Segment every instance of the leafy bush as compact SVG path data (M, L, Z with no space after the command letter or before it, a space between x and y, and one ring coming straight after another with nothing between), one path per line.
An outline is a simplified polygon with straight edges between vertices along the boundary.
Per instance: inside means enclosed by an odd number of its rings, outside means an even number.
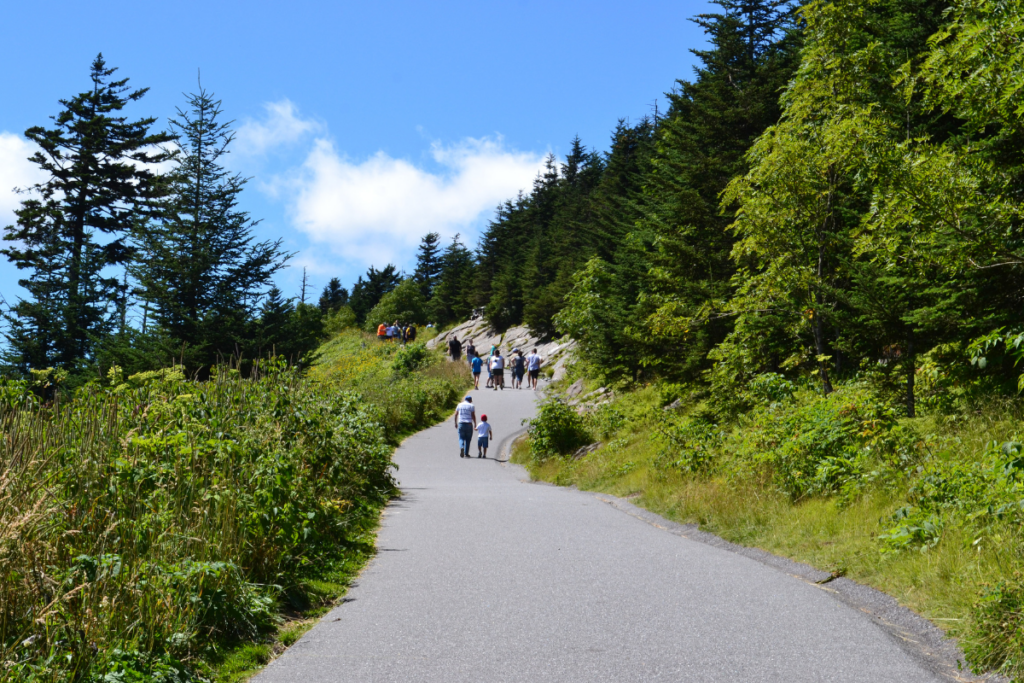
M843 492L848 496L856 494L871 462L881 460L884 465L889 456L888 449L907 440L892 439L888 436L897 426L895 410L856 387L839 389L826 397L815 397L808 402L782 410L775 404L754 410L748 417L748 424L740 432L738 448L739 466L767 473L779 490L795 500L811 495Z
M546 401L540 405L537 417L529 421L530 448L532 457L539 460L555 455L567 455L592 441L585 418L564 402L557 399Z
M424 344L420 343L412 343L400 347L393 357L391 364L396 374L406 375L429 364L434 357L426 348Z
M361 345L358 336L335 363L361 362L363 351L373 351L359 371L330 379L310 380L276 362L262 363L255 378L243 380L236 371L220 369L209 382L189 382L175 369L125 377L115 368L106 387L95 382L43 405L28 382L0 382L0 517L0 681L199 681L203 658L214 645L253 638L275 626L278 601L302 594L307 581L344 559L395 489L390 471L392 446L402 432L445 416L468 377L442 365L430 366L425 350L406 350L405 368L428 367L395 376L393 362L398 350Z
M661 427L660 436L665 443L659 456L659 463L690 474L707 474L714 468L716 455L723 443L724 433L717 425L704 419L684 418L670 421Z
M795 385L780 374L774 373L763 373L753 378L748 385L748 392L759 402L769 404L782 402L792 398L796 390Z
M1024 579L1017 571L1013 576L983 588L978 601L973 607L966 635L960 639L968 660L977 673L995 671L1005 675L1012 680L1020 680L1024 675Z

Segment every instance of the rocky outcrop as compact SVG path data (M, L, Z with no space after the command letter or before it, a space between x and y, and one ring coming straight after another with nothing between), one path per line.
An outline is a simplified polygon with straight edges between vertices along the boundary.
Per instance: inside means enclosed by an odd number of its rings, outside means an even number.
M492 345L499 346L504 354L508 355L515 347L528 354L535 347L544 360L544 367L554 367L554 380L562 379L565 372L565 366L576 346L576 342L567 338L551 341L543 341L528 328L524 326L511 327L503 333L496 332L481 316L465 322L451 329L427 342L427 348L445 348L449 339L454 336L463 342L463 349L468 341L472 341L480 356L486 356Z

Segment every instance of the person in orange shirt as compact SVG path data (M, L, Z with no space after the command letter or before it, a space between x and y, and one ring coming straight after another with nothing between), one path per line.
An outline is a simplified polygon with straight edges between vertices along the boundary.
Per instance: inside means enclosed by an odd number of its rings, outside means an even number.
M385 341L387 338L387 326L382 322L377 329L377 335L378 341Z

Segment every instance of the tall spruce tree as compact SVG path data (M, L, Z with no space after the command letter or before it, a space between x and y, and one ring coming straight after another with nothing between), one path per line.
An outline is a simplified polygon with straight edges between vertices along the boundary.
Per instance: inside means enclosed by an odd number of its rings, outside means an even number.
M443 252L440 258L441 266L433 297L427 307L430 319L442 325L468 318L473 311L473 292L475 276L475 266L472 253L460 240L458 233Z
M361 275L353 286L349 300L349 305L355 314L360 326L364 323L368 314L380 301L383 296L397 287L403 280L393 263L388 265L379 271L372 264L368 269L365 278Z
M327 315L330 311L335 311L348 304L349 298L349 293L347 289L342 286L339 278L335 277L325 286L318 303L322 314Z
M172 139L168 133L150 133L154 117L130 121L121 112L128 104L140 100L149 89L130 89L128 79L112 80L116 69L108 67L101 54L93 61L90 71L91 89L61 103L63 109L53 118L53 128L31 127L24 135L40 148L30 159L50 177L31 188L32 194L16 212L16 225L5 228L5 238L15 244L0 251L19 269L29 271L31 275L18 281L29 295L13 306L8 316L12 328L8 337L13 362L23 369L55 365L70 368L93 355L96 342L118 324L118 303L125 295L122 279L110 268L126 264L133 254L126 238L134 223L153 212L167 190L166 183L152 171L152 165L168 160L169 154L156 148Z
M647 184L643 223L657 243L643 295L651 311L646 327L648 335L676 345L673 373L692 378L708 366L706 353L730 331L730 318L722 313L733 291L732 277L735 269L731 254L734 238L726 229L732 220L719 209L720 195L731 180L747 171L745 155L757 138L780 117L779 93L793 75L798 61L798 40L791 3L778 0L720 0L722 12L698 15L693 21L703 28L709 39L710 49L692 51L700 61L693 81L677 81L678 89L668 95L672 106L661 124Z
M442 269L441 259L440 234L435 232L430 232L422 238L417 253L417 264L413 278L419 287L425 300L429 301L432 297Z
M224 169L222 162L234 137L230 122L221 122L221 102L203 88L187 97L188 106L169 122L181 145L175 169L168 175L173 198L159 218L138 225L134 239L140 257L131 269L153 318L177 346L185 345L188 365L194 368L216 362L218 355L231 355L237 346L248 346L249 326L258 301L274 274L284 267L290 255L281 250L281 240L256 241L253 231L258 222L237 206L248 179Z

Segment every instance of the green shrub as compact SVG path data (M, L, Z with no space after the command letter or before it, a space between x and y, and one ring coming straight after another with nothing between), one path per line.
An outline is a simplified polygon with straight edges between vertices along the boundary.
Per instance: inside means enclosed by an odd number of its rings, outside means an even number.
M661 466L668 466L689 474L708 474L714 467L717 454L723 443L724 433L717 425L704 419L683 418L667 421L660 429L660 436L664 444L661 450L658 461Z
M551 456L570 454L581 447L591 443L592 439L587 426L587 420L563 401L555 399L540 404L537 417L529 421L529 430L531 455L536 459L543 459Z
M424 367L428 365L434 357L426 348L423 343L412 343L400 347L398 351L394 354L391 364L396 374L407 375L416 370Z
M968 660L977 673L995 671L1015 680L1020 680L1024 675L1024 580L1017 571L1013 576L983 588L979 599L973 607L967 632L960 640Z

